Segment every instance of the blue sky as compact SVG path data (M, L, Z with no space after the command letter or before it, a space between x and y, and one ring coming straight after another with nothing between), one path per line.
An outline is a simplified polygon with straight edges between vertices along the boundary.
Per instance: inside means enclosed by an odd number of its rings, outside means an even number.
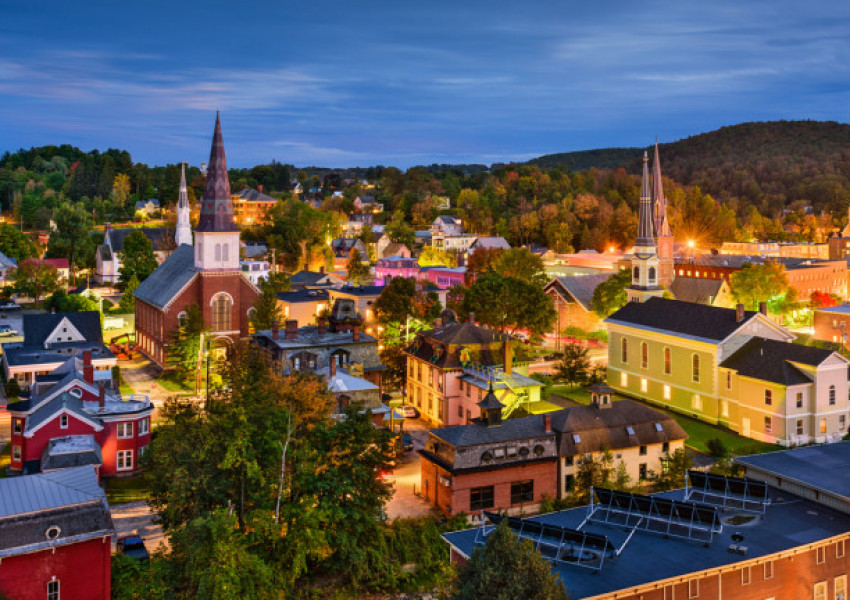
M84 149L115 147L129 150L135 160L153 165L185 160L195 164L207 159L215 110L220 108L229 165L244 167L271 161L339 167L523 160L546 153L614 146L639 146L675 140L726 125L752 120L811 119L850 122L850 2L731 0L659 2L577 1L359 0L188 2L82 0L78 2L0 0L0 150L68 142Z

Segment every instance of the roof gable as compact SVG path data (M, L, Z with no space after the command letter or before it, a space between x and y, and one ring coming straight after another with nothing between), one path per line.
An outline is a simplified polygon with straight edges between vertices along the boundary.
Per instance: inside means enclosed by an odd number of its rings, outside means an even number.
M161 309L165 308L197 274L194 265L194 247L187 244L182 244L147 278L141 282L134 292L134 297L151 305Z
M77 336L82 339L72 341L81 341L102 343L103 339L100 320L100 313L96 311L85 311L81 312L42 314L25 314L23 318L23 330L26 346L36 346L45 347L50 343L63 343L70 340L63 340L55 342L47 342L52 334L56 333L56 337ZM73 332L61 332L61 327L67 327L73 328Z

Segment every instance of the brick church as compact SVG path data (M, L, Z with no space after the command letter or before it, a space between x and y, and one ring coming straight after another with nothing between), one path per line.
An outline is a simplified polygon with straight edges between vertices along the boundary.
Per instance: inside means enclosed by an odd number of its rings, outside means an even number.
M182 243L135 291L135 320L136 342L141 351L159 365L164 365L169 338L186 314L187 308L195 302L201 307L205 324L212 332L214 348L223 348L235 340L249 335L249 311L261 293L241 272L239 263L240 231L234 221L232 203L220 122L217 114L199 221L194 233L194 246L190 236L185 236L189 243ZM188 223L188 208L186 184L182 179L178 207L178 223Z

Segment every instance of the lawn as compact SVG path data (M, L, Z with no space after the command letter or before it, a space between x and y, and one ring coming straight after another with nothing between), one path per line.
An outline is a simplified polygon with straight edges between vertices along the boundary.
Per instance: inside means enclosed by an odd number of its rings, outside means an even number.
M156 380L157 384L161 386L165 390L172 392L194 392L194 386L190 387L186 386L185 385L170 378L165 377L161 377Z
M688 435L687 445L701 452L708 453L707 442L714 438L720 439L731 454L740 455L755 454L783 449L779 445L765 443L740 436L728 429L697 420L655 405L647 405L673 416ZM564 385L551 387L551 393L566 397L585 405L590 403L590 394L584 387L569 388L571 387Z
M106 488L107 498L110 505L147 500L149 491L142 476L137 477L117 478L106 480Z

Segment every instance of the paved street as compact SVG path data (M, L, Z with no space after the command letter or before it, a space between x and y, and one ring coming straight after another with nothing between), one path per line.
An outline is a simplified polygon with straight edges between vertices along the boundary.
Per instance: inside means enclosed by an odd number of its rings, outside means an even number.
M111 512L116 531L116 539L131 534L138 534L145 540L145 544L149 552L156 550L161 543L167 547L168 543L160 526L153 523L153 514L145 502L139 501L111 506Z
M413 491L420 491L420 457L415 451L423 448L428 436L428 427L421 419L405 419L404 424L404 431L412 435L415 450L406 452L393 472L395 492L393 498L385 505L385 510L389 519L409 517L415 517L432 514L433 508Z

